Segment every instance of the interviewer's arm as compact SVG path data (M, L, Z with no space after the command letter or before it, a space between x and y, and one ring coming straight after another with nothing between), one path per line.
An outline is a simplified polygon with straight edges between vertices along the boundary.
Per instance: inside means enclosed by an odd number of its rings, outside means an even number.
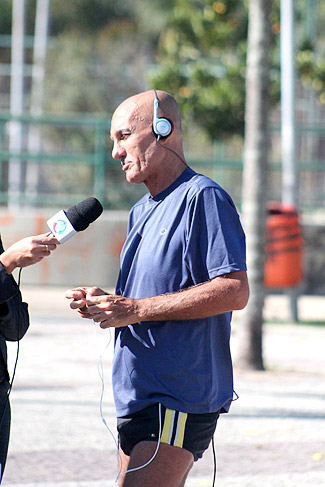
M45 257L50 255L51 251L53 251L59 243L56 238L49 233L39 235L25 238L18 241L12 245L0 255L0 261L8 274L12 274L13 270L19 267L25 267L37 263Z
M0 264L0 333L6 340L13 341L20 340L27 330L29 325L28 307L26 303L22 302L21 294L20 294L19 289L13 277L7 273L1 262ZM0 251L2 250L1 239L0 241Z
M17 284L11 274L13 270L19 267L25 267L37 263L52 252L59 243L56 238L49 233L28 237L20 240L11 245L8 249L4 251L0 237L0 332L6 340L14 341L21 339L27 330L29 325L28 305L22 301L22 297Z

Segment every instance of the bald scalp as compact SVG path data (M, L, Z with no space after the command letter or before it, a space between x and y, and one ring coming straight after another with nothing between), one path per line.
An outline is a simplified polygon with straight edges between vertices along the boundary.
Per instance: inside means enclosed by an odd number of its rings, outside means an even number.
M143 92L132 96L122 102L116 110L115 113L123 111L127 111L132 119L152 124L153 120L154 106L155 95L153 90ZM176 129L181 132L181 114L177 102L171 95L164 91L157 90L157 96L159 101L158 116L166 118L173 124L173 130Z

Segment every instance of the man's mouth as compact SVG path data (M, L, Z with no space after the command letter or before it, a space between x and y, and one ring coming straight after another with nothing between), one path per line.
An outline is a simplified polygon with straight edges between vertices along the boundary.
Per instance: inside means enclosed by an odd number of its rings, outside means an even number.
M122 169L125 171L130 167L131 163L131 161L129 161L121 160Z

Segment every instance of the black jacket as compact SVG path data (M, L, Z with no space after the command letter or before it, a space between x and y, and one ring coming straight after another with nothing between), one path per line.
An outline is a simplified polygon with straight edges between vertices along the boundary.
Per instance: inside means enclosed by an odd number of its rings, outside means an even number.
M5 379L9 381L9 376L7 368L7 353L6 340L11 341L16 341L21 339L27 331L29 324L28 305L22 301L22 297L17 284L12 276L7 274L1 263L0 264L0 383ZM4 251L0 236L0 254Z

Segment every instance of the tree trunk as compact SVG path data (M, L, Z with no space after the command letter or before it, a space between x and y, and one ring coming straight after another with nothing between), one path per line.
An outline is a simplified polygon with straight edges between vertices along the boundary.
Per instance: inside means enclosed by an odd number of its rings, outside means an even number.
M269 55L271 39L270 15L272 0L250 0L249 7L248 41L247 52L245 130L242 208L242 218L247 240L247 261L250 286L250 300L243 314L240 326L240 337L238 364L242 367L259 370L264 369L262 345L264 293L265 295L264 280L265 239L267 186L268 156L269 139L268 130L269 98Z

